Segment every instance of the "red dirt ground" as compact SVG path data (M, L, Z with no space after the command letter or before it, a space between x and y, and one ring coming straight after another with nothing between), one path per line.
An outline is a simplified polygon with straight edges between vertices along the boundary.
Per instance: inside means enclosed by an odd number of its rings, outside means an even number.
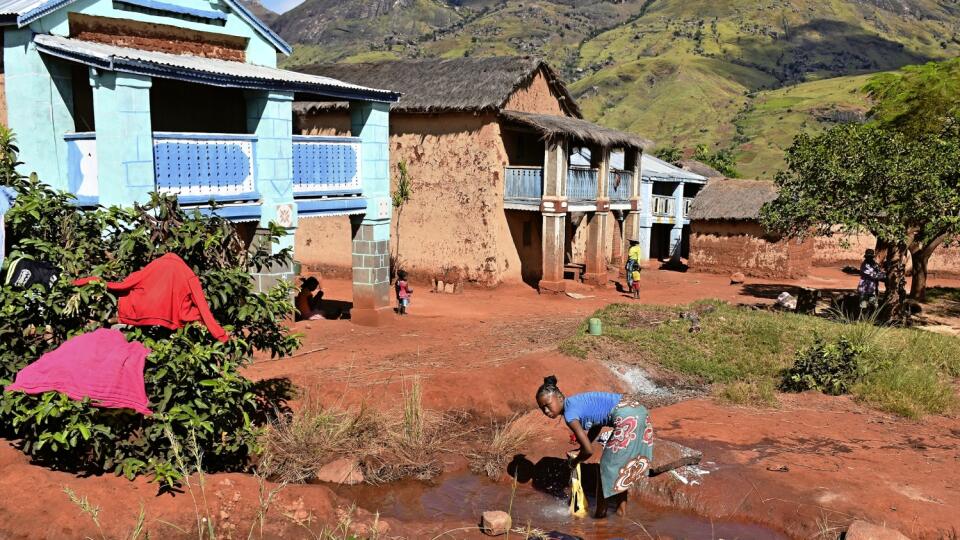
M682 486L667 474L652 482L641 498L661 503L669 501L707 516L741 518L772 525L798 538L816 537L822 527L840 529L856 516L895 527L914 538L939 538L951 529L960 530L960 420L954 417L907 421L866 409L848 399L808 394L782 397L779 409L738 408L699 398L652 411L658 435L702 450L711 470L700 486ZM302 389L302 399L315 399L327 405L367 403L383 409L399 405L402 387L414 376L422 381L424 406L437 410L468 410L480 419L503 418L534 408L533 393L545 375L556 374L567 393L591 389L622 389L620 382L605 366L557 354L556 345L595 310L613 301L630 301L613 289L581 291L594 297L578 300L563 296L540 296L526 286L505 286L495 290L469 290L459 295L431 294L421 285L414 296L410 315L378 328L360 327L342 319L298 323L295 328L304 334L303 347L297 357L277 360L261 358L247 372L254 379L286 377ZM100 518L109 537L122 537L132 529L141 504L145 507L147 528L156 538L186 537L164 521L189 530L196 511L190 494L158 495L156 484L111 477L79 477L34 466L7 442L0 450L0 538L71 538L100 535L88 517L82 516L61 490L65 485L103 508ZM726 276L647 270L643 275L643 303L681 304L705 297L735 302L770 303L782 287L798 284L749 280L747 286L730 285ZM270 509L263 538L313 538L296 520L318 531L325 524L335 526L337 514L351 505L323 485L287 486ZM246 538L259 504L257 479L240 473L207 476L206 500L225 537ZM565 428L533 414L552 434L529 450L528 456L561 455L567 450ZM833 270L819 269L800 284L821 288L853 288L857 278ZM474 523L415 524L389 520L389 536L421 537L427 529L436 533ZM350 301L350 283L328 279L324 285L327 299ZM360 509L356 521L369 525L372 516ZM934 284L957 287L960 283L935 280ZM475 537L477 533L462 532L455 538ZM463 459L452 461L452 467L463 467ZM784 464L788 472L770 471Z

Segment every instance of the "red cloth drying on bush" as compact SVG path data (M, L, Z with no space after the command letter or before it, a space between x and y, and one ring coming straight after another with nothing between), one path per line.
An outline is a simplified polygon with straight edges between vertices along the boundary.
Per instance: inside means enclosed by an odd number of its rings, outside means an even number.
M127 342L125 337L120 331L111 329L100 329L93 332L75 337L65 342L57 349L47 353L17 373L14 384L6 387L7 391L16 390L31 394L58 391L76 400L90 398L95 406L111 408L129 408L146 415L150 415L143 376L145 359L151 351L139 342Z
M189 322L202 321L216 339L222 342L228 341L228 335L213 317L202 290L199 280L195 274L177 254L168 253L153 261L142 269L131 274L121 282L107 282L107 289L120 295L118 305L119 319L121 323L137 326L160 326L173 330L179 329ZM73 285L81 286L100 279L98 276L74 280Z

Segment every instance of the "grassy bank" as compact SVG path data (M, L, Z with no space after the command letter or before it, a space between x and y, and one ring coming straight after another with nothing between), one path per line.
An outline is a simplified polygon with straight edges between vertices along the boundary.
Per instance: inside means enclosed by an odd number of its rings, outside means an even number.
M881 328L861 323L855 324L836 322L817 317L752 310L717 302L701 302L683 309L633 304L614 304L594 314L603 321L604 337L588 336L585 324L560 346L565 353L583 357L592 353L602 357L615 354L623 360L625 351L639 363L650 363L704 382L717 385L718 395L736 403L773 403L783 371L791 366L798 351L810 346L817 334L832 341L843 335L865 349L859 360L863 375L851 391L857 399L879 409L910 417L950 412L958 405L953 383L960 375L960 339L912 329ZM700 333L690 333L690 322L679 317L680 311L700 311Z

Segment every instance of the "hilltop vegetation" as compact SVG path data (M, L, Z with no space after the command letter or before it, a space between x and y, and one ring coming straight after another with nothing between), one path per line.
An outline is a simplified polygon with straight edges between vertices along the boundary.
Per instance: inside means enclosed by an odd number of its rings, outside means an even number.
M288 67L320 61L362 61L391 58L527 54L543 56L560 70L571 85L589 119L649 136L659 143L692 150L698 144L735 151L741 171L748 176L771 176L781 162L780 153L798 129L817 130L834 122L854 118L867 107L865 98L853 91L867 81L862 75L955 56L960 50L960 5L930 0L564 0L499 1L491 0L355 0L351 1L310 0L280 17L274 24L284 37L297 44L296 53L285 62Z

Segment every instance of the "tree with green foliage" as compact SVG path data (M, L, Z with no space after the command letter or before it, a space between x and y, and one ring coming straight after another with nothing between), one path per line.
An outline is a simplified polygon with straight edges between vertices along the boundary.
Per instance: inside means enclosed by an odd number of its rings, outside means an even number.
M400 161L398 164L398 173L396 189L392 193L392 204L397 213L396 222L396 242L394 260L392 266L392 273L400 269L400 222L404 208L411 198L412 193L412 189L410 177L406 161Z
M716 152L710 152L706 145L701 144L696 147L694 159L712 167L725 176L729 178L739 178L739 173L736 168L736 160L731 150L727 149L720 150Z
M282 357L295 351L300 342L282 323L292 312L290 284L282 283L267 293L255 292L250 270L289 263L290 250L273 253L272 246L285 231L272 225L264 242L246 247L231 222L219 217L184 212L174 198L154 194L149 203L126 208L80 209L71 194L54 190L33 176L23 177L16 172L16 148L9 132L0 128L0 181L19 192L15 204L6 215L11 250L6 265L14 258L26 257L55 264L61 276L49 290L38 284L26 290L0 284L0 384L8 385L22 368L77 335L109 326L116 315L116 299L101 281L80 288L70 284L73 278L96 275L110 281L120 280L165 253L178 253L199 278L214 316L231 335L226 343L217 342L205 327L195 322L175 331L157 327L128 327L122 330L128 339L142 342L151 352L146 360L144 380L152 416L125 410L100 408L53 391L37 395L14 392L0 394L0 432L38 463L59 469L91 473L110 471L130 477L148 473L167 486L179 480L170 433L177 441L194 440L208 470L238 470L247 467L251 453L256 452L259 429L288 396L289 385L275 381L257 384L240 375L241 368L251 363L255 350Z
M786 155L787 168L777 173L778 197L762 209L761 219L766 229L791 237L804 237L839 233L854 234L866 230L877 238L886 261L888 302L895 315L901 315L907 255L912 253L915 261L921 261L946 238L960 230L960 150L954 137L927 137L916 139L869 125L840 125L820 135L799 134ZM916 274L911 293L915 298L922 299L926 282Z

